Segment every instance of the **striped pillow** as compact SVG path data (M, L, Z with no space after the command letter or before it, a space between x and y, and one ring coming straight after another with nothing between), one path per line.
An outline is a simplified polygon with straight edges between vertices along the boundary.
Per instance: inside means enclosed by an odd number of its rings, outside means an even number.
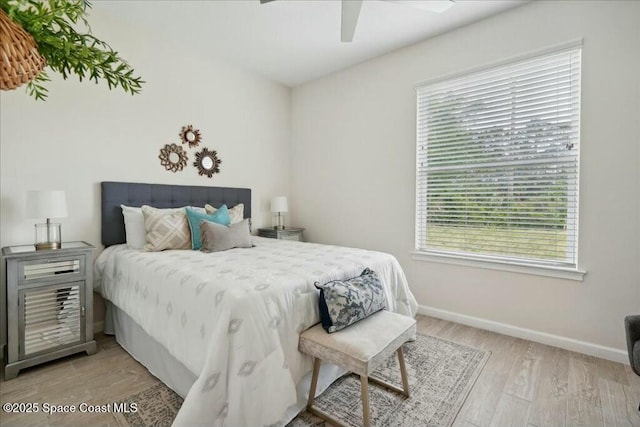
M145 227L146 231L146 243L143 250L152 252L173 249L191 249L191 235L185 210L181 209L176 211L170 210L159 209L144 205L141 209L144 216Z

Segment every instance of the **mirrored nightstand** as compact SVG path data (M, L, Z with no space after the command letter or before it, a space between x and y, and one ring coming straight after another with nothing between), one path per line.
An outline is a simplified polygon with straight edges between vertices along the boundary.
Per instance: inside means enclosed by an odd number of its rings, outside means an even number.
M303 236L304 228L291 227L291 228L280 229L268 228L262 228L258 229L258 236L263 237L272 238L284 240L303 241Z
M5 372L5 379L15 378L21 369L83 351L92 354L96 352L96 343L93 339L93 292L92 287L93 253L94 247L84 242L63 242L61 249L45 250L36 250L33 245L2 247L2 258L6 265L6 304L7 348Z

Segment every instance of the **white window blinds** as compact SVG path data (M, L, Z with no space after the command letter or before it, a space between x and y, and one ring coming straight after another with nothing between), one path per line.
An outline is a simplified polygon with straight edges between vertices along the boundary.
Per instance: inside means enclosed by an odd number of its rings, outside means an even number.
M569 267L577 267L580 77L581 48L573 48L421 86L417 90L416 250L421 251Z

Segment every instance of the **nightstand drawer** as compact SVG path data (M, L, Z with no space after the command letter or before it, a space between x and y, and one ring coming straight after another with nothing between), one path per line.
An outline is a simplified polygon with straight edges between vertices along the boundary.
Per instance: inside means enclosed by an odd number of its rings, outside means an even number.
M299 241L303 241L303 236L304 228L294 227L284 228L286 229L262 228L258 228L258 235L261 237L273 238L282 240Z
M71 280L76 276L79 278L84 276L85 272L85 255L79 254L78 255L63 257L49 257L45 259L39 259L24 261L18 261L18 286L32 283L36 281L58 279Z
M278 238L282 240L286 240L299 241L301 240L301 234L303 233L297 232L280 231Z
M19 300L23 309L20 313L19 330L20 343L19 354L20 358L34 357L52 350L81 343L84 335L84 324L85 308L84 281L80 281L21 290L19 294Z

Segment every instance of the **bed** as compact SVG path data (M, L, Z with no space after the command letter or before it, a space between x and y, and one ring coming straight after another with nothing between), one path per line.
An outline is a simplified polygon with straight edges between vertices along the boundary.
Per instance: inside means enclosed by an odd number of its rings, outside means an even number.
M107 182L102 182L102 243L106 247L95 263L96 289L107 302L105 332L115 334L119 344L185 400L174 422L178 426L196 425L243 426L284 425L304 408L312 365L311 359L297 351L299 333L319 322L318 295L313 283L358 276L366 266L377 272L385 288L388 309L409 316L415 316L417 304L409 289L403 272L394 256L383 253L343 247L253 237L253 247L212 253L188 250L147 252L129 247L125 243L124 223L120 205L139 206L146 204L161 208L226 204L230 208L241 202L245 205L245 217L251 217L251 191L247 189ZM323 365L318 391L322 391L344 372L332 365Z

